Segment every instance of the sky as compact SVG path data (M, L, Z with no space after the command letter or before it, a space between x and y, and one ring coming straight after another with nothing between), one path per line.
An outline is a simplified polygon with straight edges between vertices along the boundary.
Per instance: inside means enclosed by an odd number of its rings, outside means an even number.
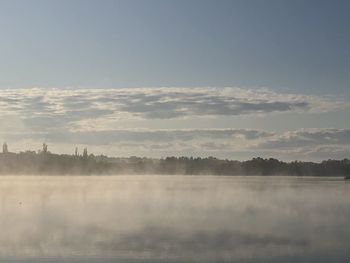
M76 145L80 148L87 147L91 153L118 156L138 156L161 157L172 155L212 156L240 160L259 156L279 158L285 160L321 160L331 158L341 159L350 157L350 32L350 1L330 0L264 0L240 0L224 1L186 0L64 1L40 1L0 0L0 140L8 142L10 151L37 150L45 140L52 152L73 153Z

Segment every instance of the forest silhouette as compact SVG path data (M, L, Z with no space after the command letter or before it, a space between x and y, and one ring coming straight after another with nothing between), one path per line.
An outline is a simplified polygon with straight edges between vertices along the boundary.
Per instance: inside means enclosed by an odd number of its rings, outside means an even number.
M201 158L187 157L168 157L159 159L133 156L128 158L89 154L87 148L83 148L83 155L78 154L78 148L75 148L75 152L71 155L65 154L56 154L49 151L46 143L43 144L42 150L36 151L26 151L18 153L13 153L8 150L8 146L5 142L3 145L3 151L0 155L0 175L7 175L102 175L135 174L186 175L276 175L301 176L350 176L350 160L346 159L340 160L326 160L319 163L313 162L298 161L286 162L271 158L266 159L258 157L246 161L228 160L218 159L214 157Z

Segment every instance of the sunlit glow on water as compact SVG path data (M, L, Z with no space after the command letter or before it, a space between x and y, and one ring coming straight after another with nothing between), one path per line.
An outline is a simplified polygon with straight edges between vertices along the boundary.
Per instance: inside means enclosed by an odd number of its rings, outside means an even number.
M117 262L154 262L187 262L191 261L222 262L330 262L350 262L350 253L348 249L350 242L350 183L340 179L318 178L260 177L162 176L56 177L2 176L0 180L0 258L12 262Z

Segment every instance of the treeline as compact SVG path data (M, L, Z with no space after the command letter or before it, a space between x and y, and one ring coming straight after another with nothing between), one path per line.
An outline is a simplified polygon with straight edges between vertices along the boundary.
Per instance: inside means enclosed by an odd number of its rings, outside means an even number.
M77 154L71 155L49 153L47 149L39 152L29 151L18 153L14 153L6 152L0 153L0 174L5 175L18 174L29 175L96 175L133 174L196 175L278 175L301 176L346 176L350 175L350 162L348 159L340 160L328 160L320 163L296 161L290 162L285 162L274 159L253 158L252 160L245 161L223 160L212 157L204 158L180 157L168 157L164 159L140 158L136 157L122 158L108 157L103 155L95 156L92 154L88 155L86 150L82 156Z

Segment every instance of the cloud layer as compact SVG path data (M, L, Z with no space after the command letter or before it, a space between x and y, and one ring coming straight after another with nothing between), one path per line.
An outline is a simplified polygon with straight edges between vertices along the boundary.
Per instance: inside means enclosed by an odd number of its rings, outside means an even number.
M55 116L68 121L78 120L82 118L96 118L104 116L111 116L121 118L136 118L153 119L176 118L208 116L231 116L251 114L265 114L275 112L306 111L318 112L331 110L346 106L346 103L321 97L296 94L287 94L277 93L267 89L216 88L140 88L118 89L39 89L6 90L0 90L0 112L4 115L21 114L29 118L37 119Z
M287 131L280 133L255 129L218 128L210 124L210 120L224 120L241 116L261 116L266 119L272 114L294 113L304 114L328 112L348 107L349 102L322 97L297 94L281 94L268 89L217 88L149 88L115 89L36 89L0 90L0 138L11 143L16 150L25 149L30 145L38 148L43 140L51 143L56 151L71 152L63 149L69 145L87 145L96 152L117 155L142 155L151 156L180 155L213 156L232 158L250 158L256 156L280 156L284 158L301 159L300 156L311 158L316 155L321 159L326 152L332 157L346 156L349 152L350 132L345 129L316 129ZM163 123L175 123L180 120L187 120L190 125L187 129L168 129ZM208 120L207 128L200 128L196 124L199 119ZM133 121L133 127L123 127L123 123ZM157 122L156 127L147 127L148 122Z

